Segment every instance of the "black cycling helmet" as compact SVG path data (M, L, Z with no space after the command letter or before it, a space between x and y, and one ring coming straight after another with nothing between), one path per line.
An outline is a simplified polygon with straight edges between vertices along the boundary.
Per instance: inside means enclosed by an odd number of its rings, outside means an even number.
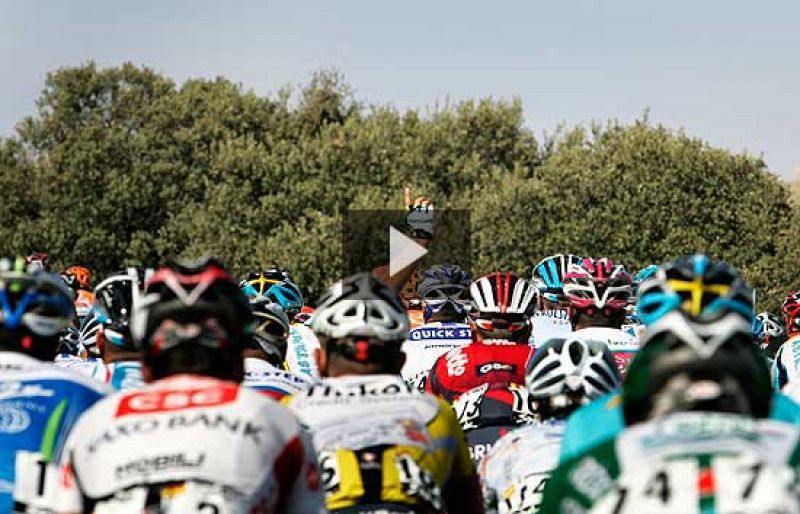
M235 280L219 261L212 258L205 258L195 262L172 261L156 271L147 283L145 294L136 308L130 324L132 339L145 350L145 360L155 368L153 375L157 378L178 372L208 374L225 378L238 377L241 372L241 352L251 336L255 320L247 300Z
M145 282L152 274L153 270L142 268L128 268L128 269L114 273L102 281L94 290L94 314L103 327L102 333L104 341L114 345L122 350L134 351L139 349L130 336L130 317L140 300Z
M717 312L713 319L700 320L679 309L669 312L645 331L641 348L629 367L623 388L623 412L627 424L637 423L677 411L697 411L730 412L760 418L768 417L772 395L770 374L765 362L752 342L750 323L735 311Z
M250 303L256 322L252 337L254 344L268 355L271 362L280 363L284 361L287 353L287 344L290 328L290 323L286 314L279 304L270 302L266 297L255 297L250 299Z

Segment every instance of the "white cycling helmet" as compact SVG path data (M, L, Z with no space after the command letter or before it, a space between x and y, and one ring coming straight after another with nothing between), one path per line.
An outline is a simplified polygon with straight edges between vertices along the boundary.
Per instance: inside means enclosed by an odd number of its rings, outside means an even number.
M316 335L333 339L359 337L374 339L385 342L402 342L407 338L409 327L408 317L399 297L395 291L367 272L352 275L336 283L320 301L311 319L311 327Z
M526 384L533 399L545 399L560 395L574 395L584 397L584 403L615 390L621 383L621 378L615 365L613 356L605 345L597 345L575 336L571 337L552 339L538 349L526 366Z

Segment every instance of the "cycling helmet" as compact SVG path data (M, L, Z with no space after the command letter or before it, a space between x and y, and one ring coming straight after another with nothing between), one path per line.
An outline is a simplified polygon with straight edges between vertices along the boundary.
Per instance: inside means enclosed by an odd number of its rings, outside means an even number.
M555 254L541 260L534 268L532 276L532 281L542 296L549 301L554 302L558 302L563 294L563 277L570 264L580 265L583 260L583 258L570 254Z
M766 417L770 410L772 394L770 374L765 361L752 343L750 323L734 310L722 309L715 318L697 319L679 308L665 314L645 331L641 348L630 365L623 387L623 411L627 424L640 422L673 412L694 410L720 412L731 412L759 418Z
M60 334L56 353L61 354L67 354L75 356L79 355L79 345L80 333L78 328L70 325L65 328Z
M252 271L247 274L246 278L241 281L240 285L247 296L260 295L264 295L269 288L274 284L284 282L293 282L288 271L274 267L264 270L256 271Z
M580 406L595 398L611 392L620 385L621 379L612 354L605 345L594 345L576 336L569 336L565 338L551 339L535 352L526 367L526 384L531 396L539 406L539 412L543 419L555 417L562 418Z
M320 300L311 320L312 330L319 336L330 339L353 338L363 338L388 343L401 343L407 338L409 327L409 320L401 301L395 291L368 273L363 272L347 277L334 285Z
M40 359L51 359L54 353L60 333L71 323L74 313L71 291L58 276L41 270L30 272L26 271L25 260L20 258L15 260L5 259L0 260L0 345L29 354Z
M474 309L479 315L488 314L510 314L531 315L535 307L536 289L531 283L511 272L494 272L477 279L469 286Z
M195 343L213 349L233 349L233 353L240 353L242 346L250 336L255 321L247 299L240 290L236 282L220 262L212 258L206 258L193 262L172 260L154 273L147 282L145 293L134 309L130 324L131 335L134 341L142 346L148 356L155 355L184 343Z
M130 334L130 316L138 304L145 281L152 275L153 270L147 269L128 268L124 271L114 273L99 284L94 290L94 304L93 308L98 319L103 326L103 340L108 342L122 349L133 351L138 349L132 340Z
M716 316L720 312L737 312L749 323L753 321L754 311L752 290L746 286L735 269L722 261L714 260L705 255L697 254L689 257L681 257L660 267L653 276L647 279L639 286L638 315L645 325L653 324L665 314L678 308L696 319L705 319Z
M564 293L574 314L584 314L591 316L602 314L607 317L618 315L624 316L625 310L632 292L632 280L623 266L614 264L609 258L593 259L588 258L583 260L582 265L570 264L564 277Z
M420 280L417 284L417 291L423 305L423 318L426 323L430 321L465 321L468 314L468 301L463 297L472 281L470 274L456 265L446 264L432 266L423 272Z
M271 268L264 271L250 272L245 280L240 281L240 286L247 297L259 296L265 296L272 302L280 305L290 318L299 313L304 304L304 300L299 287L292 281L288 271L276 268Z
M25 266L25 271L32 272L42 270L49 272L51 271L51 266L48 254L43 252L35 252L28 255L24 258Z
M81 265L71 265L62 271L61 276L70 287L74 290L91 290L90 286L92 277L92 273L90 269Z
M270 356L271 360L278 362L284 362L287 351L287 344L290 328L290 321L280 305L270 302L266 297L255 297L250 299L250 304L257 323L253 332L253 340L255 344Z
M800 291L797 291L788 293L782 305L781 309L784 315L786 322L786 328L789 336L793 336L800 333Z
M505 340L518 343L527 343L531 329L530 318L536 307L537 290L531 283L511 272L493 272L474 281L470 287L473 308L470 313L475 335L481 340Z
M753 336L756 342L760 344L768 344L770 340L786 336L786 330L779 317L773 313L767 312L757 314L752 324Z
M101 355L97 340L98 332L104 327L97 313L93 309L84 320L81 326L79 336L79 351L86 351L90 357L100 357Z

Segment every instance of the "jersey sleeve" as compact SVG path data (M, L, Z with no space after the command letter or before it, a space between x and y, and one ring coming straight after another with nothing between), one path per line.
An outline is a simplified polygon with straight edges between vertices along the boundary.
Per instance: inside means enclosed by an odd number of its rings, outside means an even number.
M299 435L290 442L276 463L276 471L282 491L282 502L284 512L317 514L325 512L325 500L320 484L320 479L317 456L310 438L304 431L300 431Z
M454 392L445 385L443 377L447 370L446 359L449 353L449 351L437 358L428 375L428 378L425 385L425 391L449 402L453 400L455 396Z
M454 477L475 476L475 469L472 460L470 456L466 437L458 421L455 413L451 406L442 399L437 399L440 411L438 417L431 426L431 433L443 432L451 435L453 439L453 461L450 476Z
M54 511L58 513L77 513L84 512L83 497L75 472L73 465L73 453L75 449L75 444L77 440L76 431L74 429L72 434L68 439L58 467L59 473L55 492L54 505Z

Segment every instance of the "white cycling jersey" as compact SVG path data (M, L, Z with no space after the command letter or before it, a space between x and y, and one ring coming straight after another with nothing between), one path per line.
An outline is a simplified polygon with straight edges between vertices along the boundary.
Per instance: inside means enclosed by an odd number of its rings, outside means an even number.
M791 383L800 381L800 335L795 335L785 341L777 351L772 365L773 385L778 388L788 391L796 387Z
M472 342L472 334L469 325L451 322L433 322L410 330L408 338L403 344L402 349L406 356L406 360L401 372L404 379L418 387L425 378L439 356L452 349L466 346Z
M621 373L624 373L636 353L639 349L639 339L635 335L619 329L604 327L589 327L574 331L573 335L580 337L586 341L604 345L612 352L616 364Z
M322 501L315 453L304 437L299 423L289 410L263 395L234 383L199 376L179 375L154 382L139 390L119 394L100 401L81 418L69 438L62 462L57 504L58 512L156 512L173 514L192 513L274 513L281 504L285 512L310 513L322 512Z
M532 331L529 342L532 346L537 347L541 346L549 340L555 338L561 338L565 337L572 332L572 326L567 313L565 310L556 309L550 310L536 311L531 318Z
M294 374L279 368L262 359L248 357L244 359L244 376L242 384L277 399L306 390L312 383L308 378Z
M312 382L318 382L320 377L316 360L316 352L320 347L319 341L312 331L307 325L291 325L287 346L286 363L288 371L296 375L306 377Z
M739 415L708 412L680 412L631 426L614 439L601 444L579 457L564 462L552 473L546 488L543 509L553 512L584 512L594 514L630 514L641 513L664 514L698 514L710 512L717 514L800 513L799 481L795 470L798 464L798 428L791 424L770 420L758 420Z
M482 480L487 514L532 514L538 510L547 480L552 470L557 468L561 441L566 423L562 421L535 425L529 425L510 432L497 441L488 455L481 461L478 471Z
M55 364L59 367L80 374L109 385L115 390L122 391L141 388L144 384L141 369L141 363L137 361L118 361L106 363L101 359L93 358L84 360L78 357L63 357L55 359Z

